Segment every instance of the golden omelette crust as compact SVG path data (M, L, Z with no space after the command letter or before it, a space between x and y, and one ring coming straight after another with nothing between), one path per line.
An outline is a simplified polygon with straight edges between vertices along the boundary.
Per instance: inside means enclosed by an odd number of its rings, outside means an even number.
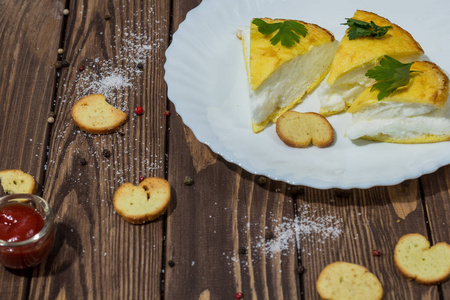
M347 35L347 31L341 41L333 62L327 82L330 86L342 75L352 70L360 67L366 64L375 63L379 61L385 54L397 59L414 55L420 55L424 53L421 47L407 31L392 23L387 19L373 13L361 10L357 10L352 18L361 21L368 22L373 21L379 26L392 26L393 28L389 29L386 35L380 38L370 37L360 37L350 41Z
M313 46L317 46L328 43L333 42L335 39L332 33L325 29L317 25L295 20L297 22L302 24L307 28L308 32L305 37L300 36L300 42L289 48L283 46L279 43L275 45L271 44L270 40L277 32L268 35L264 35L259 32L257 27L252 21L250 29L250 52L251 86L252 90L256 90L271 74L283 64L297 56L305 54L310 51ZM278 19L262 18L265 22L270 23L283 22L287 19Z
M426 105L432 105L438 108L443 108L449 96L449 79L445 73L434 63L426 61L416 61L411 67L411 71L420 71L416 73L411 73L411 78L408 85L399 89L387 97L384 98L380 101L396 101L410 103L420 103ZM348 110L349 113L354 113L364 108L378 103L377 96L379 91L375 88L373 92L370 87L358 96Z
M411 70L421 71L418 73L412 73L410 82L406 87L400 88L389 96L379 101L396 101L410 103L420 103L426 105L432 105L438 108L444 107L449 95L449 78L436 64L426 61L417 61L411 66ZM450 136L444 135L439 135L427 134L417 137L406 138L402 139L394 138L388 135L383 134L379 134L375 136L363 136L364 139L383 142L410 144L430 143L446 141L450 140ZM358 96L348 110L349 113L354 113L379 102L377 99L378 90L370 91L370 86Z

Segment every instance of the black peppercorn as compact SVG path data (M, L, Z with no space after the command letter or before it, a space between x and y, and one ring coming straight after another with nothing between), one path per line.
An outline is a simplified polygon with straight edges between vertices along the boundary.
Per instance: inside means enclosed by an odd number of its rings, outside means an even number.
M102 154L103 154L104 157L109 158L111 156L111 152L107 149L104 149Z
M271 239L275 237L273 236L275 236L273 232L269 230L268 230L266 231L265 232L265 239Z
M245 247L240 247L238 251L238 253L243 255L247 254L247 248Z
M297 271L299 274L303 274L305 271L306 270L304 266L300 264L299 266L298 264Z
M349 190L338 189L334 189L336 190L333 190L335 196L341 198L346 198L350 197L351 193Z

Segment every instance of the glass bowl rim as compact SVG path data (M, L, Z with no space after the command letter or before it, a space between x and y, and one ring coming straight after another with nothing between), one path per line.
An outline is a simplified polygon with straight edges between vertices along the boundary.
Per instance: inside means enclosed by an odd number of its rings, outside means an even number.
M47 235L53 227L54 217L52 210L47 201L41 197L33 194L13 194L0 197L0 209L2 207L1 203L5 201L13 203L14 200L25 199L34 202L38 206L42 208L43 212L42 216L44 220L44 227L36 234L29 239L17 242L10 242L0 239L0 247L20 247L29 245L34 243L38 241ZM18 200L17 203L21 203Z

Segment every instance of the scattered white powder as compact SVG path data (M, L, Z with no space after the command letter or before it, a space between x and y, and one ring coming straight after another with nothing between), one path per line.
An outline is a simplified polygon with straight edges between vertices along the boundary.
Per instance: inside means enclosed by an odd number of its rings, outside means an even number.
M125 77L124 74L120 74L119 70L117 69L107 76L91 82L86 88L87 90L91 91L105 95L105 97L110 98L112 93L110 92L120 90L126 87L131 87L130 79ZM91 77L96 77L95 75Z
M142 87L136 84L139 76L151 61L151 53L152 49L159 49L160 39L155 38L155 34L149 36L145 32L141 33L132 32L133 29L126 27L122 29L122 38L120 47L110 46L116 55L110 59L90 58L85 58L83 63L84 71L78 71L75 81L73 94L75 95L75 101L82 97L90 94L99 93L104 95L109 103L121 110L125 111L129 110L127 98L135 91Z
M166 49L159 46L164 43L168 28L167 20L154 20L155 14L152 7L147 13L151 17L141 25L134 20L126 20L121 24L116 25L110 44L103 47L103 51L92 57L85 54L90 52L82 48L75 50L73 57L81 57L81 62L73 63L59 74L70 74L60 78L58 86L65 92L60 94L57 105L72 105L81 98L90 94L99 93L104 94L108 103L129 114L129 121L114 134L104 135L92 135L78 129L68 117L66 123L61 125L55 133L55 140L70 141L69 144L58 143L51 149L47 147L47 152L55 152L48 156L58 158L49 160L45 167L50 181L58 174L56 170L62 159L70 159L74 162L67 165L71 174L67 179L74 185L82 188L91 186L92 181L97 181L104 194L98 198L109 199L117 186L125 182L138 183L139 176L156 176L156 172L164 167L166 160L165 155L157 155L165 143L154 138L150 141L143 135L143 130L152 130L152 136L159 135L164 139L164 133L153 133L161 129L150 127L151 122L150 115L134 116L134 106L144 105L156 101L165 101L164 91L153 95L150 74L164 75L161 51ZM102 152L105 148L111 151L111 157L103 157ZM87 198L86 201L96 205L96 201ZM81 157L87 161L85 165L80 164ZM130 98L137 99L133 104L128 103ZM61 191L61 197L67 196L67 191ZM107 179L103 172L111 173ZM69 107L58 111L70 111ZM92 175L88 178L85 177L86 172ZM107 205L111 201L101 201ZM78 69L81 64L85 69ZM146 13L142 11L139 16ZM81 149L78 145L84 145Z
M251 261L260 260L262 255L268 258L275 258L276 255L286 256L293 252L304 252L307 248L311 251L321 252L328 241L335 240L344 232L343 228L343 219L335 216L332 212L327 211L323 208L319 208L313 207L309 204L304 204L298 209L302 214L293 218L283 217L280 221L277 217L269 215L270 222L274 224L261 230L255 234L253 227L260 227L258 223L247 222L241 230L244 236L249 236L248 246L245 249L245 253L251 252ZM226 259L231 261L229 265L239 263L244 270L248 268L250 263L248 256L242 255L241 248L238 253L232 252L230 253L224 252L223 255ZM273 234L271 237L266 236L269 232ZM274 263L268 260L267 263ZM247 219L246 215L243 219ZM310 251L307 255L311 255Z
M283 251L289 251L293 245L293 241L297 242L296 246L299 250L301 246L301 241L307 240L314 243L323 243L328 239L336 239L342 232L341 226L342 219L338 219L334 216L328 215L315 218L306 216L307 212L304 212L300 217L296 217L292 220L287 218L283 218L283 222L275 227L273 231L274 237L268 240L260 239L255 245L255 247L265 249L266 254L270 256Z

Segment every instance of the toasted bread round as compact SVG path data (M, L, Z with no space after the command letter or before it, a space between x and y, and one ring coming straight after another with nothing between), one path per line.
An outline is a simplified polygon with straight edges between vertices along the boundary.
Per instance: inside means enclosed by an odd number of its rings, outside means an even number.
M114 195L113 202L116 212L124 218L128 222L134 224L140 224L154 220L164 213L170 202L171 196L171 189L169 183L164 179L156 177L145 178L137 187L130 183L125 183L117 189Z
M436 284L445 281L450 275L450 245L444 242L436 244L431 247L429 241L423 236L417 233L402 236L395 247L394 254L394 261L396 266L402 275L408 278L413 279L422 284Z
M318 278L316 285L317 290L322 299L335 300L343 299L344 300L359 299L370 300L382 299L383 295L383 288L378 278L364 267L356 264L338 261L328 265L323 269Z
M71 111L72 117L76 125L86 132L96 134L107 134L116 131L121 125L125 123L128 117L127 114L117 109L108 103L103 95L99 94L93 94L82 98L73 106Z
M279 117L276 123L276 132L280 139L288 146L302 148L309 146L311 143L316 146L322 148L330 146L334 140L334 129L325 117L313 112L302 113L294 111L288 111Z
M5 193L10 194L33 194L36 192L37 186L35 181L32 176L20 170L11 169L5 170L0 171L0 181Z

